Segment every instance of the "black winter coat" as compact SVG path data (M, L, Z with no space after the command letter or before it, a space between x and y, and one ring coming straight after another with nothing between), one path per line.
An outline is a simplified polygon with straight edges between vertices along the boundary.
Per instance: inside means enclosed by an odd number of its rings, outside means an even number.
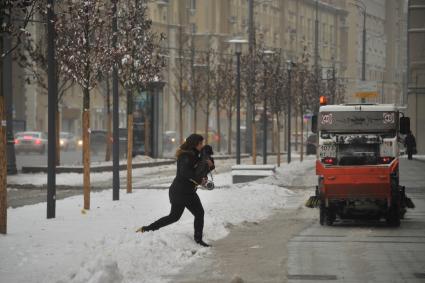
M408 134L405 139L404 144L405 142L405 147L410 150L410 149L414 149L412 148L416 147L416 142L415 138L412 134Z
M202 182L202 176L196 172L197 166L203 166L198 152L195 148L194 150L182 151L177 159L177 171L176 176L171 185L169 191L170 202L178 204L185 204L190 202L196 195L196 185L193 181L199 184Z

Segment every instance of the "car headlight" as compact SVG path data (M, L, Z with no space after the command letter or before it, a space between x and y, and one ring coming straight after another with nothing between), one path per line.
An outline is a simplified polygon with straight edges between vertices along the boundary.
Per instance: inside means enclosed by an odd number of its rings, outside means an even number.
M60 145L64 145L65 144L64 140L60 140Z
M78 146L82 146L83 145L83 141L82 140L78 140Z
M171 138L171 140L174 144L175 141L175 138Z

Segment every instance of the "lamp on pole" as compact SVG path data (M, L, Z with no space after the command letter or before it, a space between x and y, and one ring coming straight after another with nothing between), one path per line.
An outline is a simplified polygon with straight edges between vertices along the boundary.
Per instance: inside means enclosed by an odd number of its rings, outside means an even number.
M267 120L267 101L266 86L267 82L266 78L267 72L267 61L268 57L275 53L274 51L270 50L265 50L262 52L264 55L263 59L264 71L264 81L263 96L264 94L263 101L263 141L262 145L263 157L263 164L267 164L267 132L268 127Z
M287 155L287 162L290 163L291 161L291 79L292 67L296 67L296 64L290 60L287 61L288 81L288 92L287 115L288 126L287 127L287 150L288 148Z
M236 163L239 164L241 163L241 145L240 124L240 119L241 121L240 112L240 104L241 99L240 86L240 58L242 51L242 44L248 43L247 42L247 41L243 39L237 38L231 40L228 42L231 43L235 45L235 52L237 59L237 74L236 81L237 99L236 103L237 102L236 106L237 110L236 131Z
M362 45L362 72L361 79L362 81L366 81L366 39L367 41L366 32L366 21L367 9L366 5L363 1L359 0L356 0L355 3L351 3L355 6L363 10L363 18ZM361 102L365 104L365 98L361 98Z
M320 96L320 92L319 75L320 72L319 67L319 1L317 0L315 2L315 36L314 41L315 39L314 46L314 67L315 83L315 88L317 100L318 101Z

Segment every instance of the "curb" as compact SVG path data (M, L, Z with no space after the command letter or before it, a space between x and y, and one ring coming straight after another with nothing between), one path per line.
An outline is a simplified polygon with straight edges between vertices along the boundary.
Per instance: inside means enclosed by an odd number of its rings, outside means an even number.
M147 168L159 166L170 165L175 163L175 159L169 159L171 160L160 161L147 163L143 162L135 163L132 164L132 168L136 169L139 168ZM62 173L83 173L83 166L59 166L55 168L57 174ZM23 166L21 172L24 173L47 173L47 166ZM90 167L90 171L95 173L109 171L113 170L113 165L94 165ZM231 159L237 156L230 156L226 155L220 156L214 156L214 159L219 160ZM127 164L119 164L119 170L123 171L127 169ZM241 157L244 158L249 157L249 154L242 154Z

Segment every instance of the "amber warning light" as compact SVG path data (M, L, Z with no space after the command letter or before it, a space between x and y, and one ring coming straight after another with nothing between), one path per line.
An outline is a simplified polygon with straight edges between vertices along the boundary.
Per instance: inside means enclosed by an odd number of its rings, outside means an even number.
M324 96L320 96L320 105L327 105L327 98Z

